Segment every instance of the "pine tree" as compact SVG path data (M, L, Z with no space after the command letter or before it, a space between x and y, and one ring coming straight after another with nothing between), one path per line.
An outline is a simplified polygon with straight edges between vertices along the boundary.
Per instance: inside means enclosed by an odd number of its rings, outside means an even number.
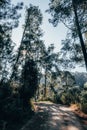
M15 76L15 72L17 72L18 65L19 67L21 63L21 67L22 67L24 63L25 65L26 60L29 59L33 59L35 61L40 60L38 59L39 57L39 53L40 53L42 49L42 45L43 47L44 45L41 39L39 38L42 36L42 32L40 28L40 26L42 22L42 15L38 7L36 6L30 5L30 7L26 9L26 16L25 21L24 30L20 46L19 47L18 52L15 63L13 67L13 70L10 80Z
M11 69L8 67L11 67L11 63L13 62L14 58L13 49L15 45L12 41L11 38L12 29L18 26L19 19L21 15L20 16L19 10L22 9L23 3L18 3L18 4L14 6L15 5L12 5L10 0L0 0L0 79L1 81L4 80L8 79L9 71L7 70Z
M87 25L86 21L87 11L87 1L85 0L81 1L81 0L76 1L74 0L50 0L49 8L48 12L51 13L52 19L50 20L51 24L52 22L54 26L57 26L58 23L62 22L67 28L71 30L71 32L70 32L72 36L73 39L76 40L78 39L80 42L80 43L82 50L83 54L86 67L87 69L87 56L86 49L84 41L83 36L82 34L86 32L87 32Z

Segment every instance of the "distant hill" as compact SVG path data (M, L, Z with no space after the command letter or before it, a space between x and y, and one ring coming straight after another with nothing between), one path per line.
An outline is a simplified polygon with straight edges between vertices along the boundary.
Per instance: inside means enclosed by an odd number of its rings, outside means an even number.
M73 72L71 73L75 78L76 84L80 86L84 85L85 82L87 82L87 73L83 72ZM40 82L43 84L45 83L45 79L44 76L42 77ZM47 80L47 85L48 83L49 82L51 82Z
M76 72L71 74L75 77L76 83L76 84L82 86L86 81L87 83L87 73L81 72L83 73L79 72Z

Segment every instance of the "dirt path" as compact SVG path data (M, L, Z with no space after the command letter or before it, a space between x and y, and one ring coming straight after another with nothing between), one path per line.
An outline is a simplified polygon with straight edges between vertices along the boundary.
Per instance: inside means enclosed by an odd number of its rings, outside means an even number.
M81 125L78 118L75 115L69 108L64 106L55 104L48 102L42 102L38 103L35 103L36 109L36 114L33 116L31 120L26 123L24 127L21 128L21 130L84 130Z

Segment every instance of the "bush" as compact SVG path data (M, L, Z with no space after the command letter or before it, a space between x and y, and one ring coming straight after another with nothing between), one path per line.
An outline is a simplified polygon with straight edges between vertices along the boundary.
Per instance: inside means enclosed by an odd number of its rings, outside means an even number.
M0 83L0 100L2 100L10 96L12 91L11 87L10 87L9 83L5 83L4 82Z
M85 104L81 103L81 110L85 113L87 114L87 103L83 103Z
M23 68L22 73L21 79L22 85L22 86L19 91L21 99L22 99L23 103L23 107L27 108L29 106L30 108L29 104L29 100L34 96L38 86L38 73L37 69L36 64L33 60L30 60L26 61L26 62Z
M83 90L81 93L80 99L81 105L81 110L86 113L87 113L87 91Z

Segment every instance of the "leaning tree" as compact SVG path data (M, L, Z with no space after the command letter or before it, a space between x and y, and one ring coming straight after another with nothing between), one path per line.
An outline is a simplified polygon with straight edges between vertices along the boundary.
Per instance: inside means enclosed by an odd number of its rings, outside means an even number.
M87 70L87 58L86 47L84 41L83 34L87 32L87 21L86 23L87 19L87 0L76 0L78 1L72 0L50 0L49 7L48 13L49 11L50 15L51 13L52 19L50 19L50 22L55 26L57 26L58 23L62 22L67 28L71 30L71 32L70 32L72 36L73 39L76 40L78 39L80 42L80 43L82 50L83 54L86 67Z
M12 62L13 64L14 57L13 50L15 45L11 39L12 29L16 27L18 27L19 19L21 17L20 12L21 8L22 10L23 3L19 3L15 5L14 6L11 2L11 0L0 0L0 78L1 82L9 78L8 77L10 71L7 70L10 70L11 66Z
M43 45L44 47L42 40L41 41L42 32L40 26L42 22L42 15L39 8L36 6L31 5L27 8L26 9L26 14L24 28L23 34L20 45L18 49L18 53L16 57L15 62L13 66L13 71L10 78L10 82L16 75L18 75L19 72L18 71L21 64L21 68L25 63L27 58L28 59L32 59L36 62L38 59L39 61L39 55L42 49L41 49Z

